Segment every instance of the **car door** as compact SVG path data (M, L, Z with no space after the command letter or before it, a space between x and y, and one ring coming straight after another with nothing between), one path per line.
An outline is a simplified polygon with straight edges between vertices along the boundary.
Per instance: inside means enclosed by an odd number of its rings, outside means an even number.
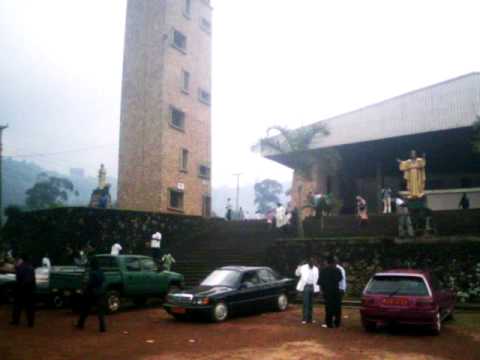
M167 289L168 281L167 275L163 272L159 272L157 264L150 258L142 258L141 262L143 274L143 287L146 294L154 296L158 296L165 293Z
M257 271L253 270L252 271L248 271L242 274L242 276L237 293L232 299L232 304L235 310L242 311L246 311L255 310L256 307L260 299L259 299L261 292L261 283Z
M144 287L145 287L140 259L135 257L125 257L124 260L124 270L125 268L124 277L124 283L125 293L127 296L136 295L144 295Z
M281 294L282 288L279 282L270 269L259 269L258 272L259 280L260 278L261 288L259 296L263 299L263 302L269 303L279 295Z
M447 298L448 294L444 291L440 285L440 283L436 277L432 275L431 274L429 284L432 291L434 300L438 305L443 316L446 311L450 311L448 309L448 300Z

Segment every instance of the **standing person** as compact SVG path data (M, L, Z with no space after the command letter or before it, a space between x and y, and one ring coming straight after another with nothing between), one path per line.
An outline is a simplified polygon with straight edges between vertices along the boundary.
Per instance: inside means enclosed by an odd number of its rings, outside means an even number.
M340 271L342 276L342 278L339 283L339 287L341 300L343 300L343 298L346 292L347 287L346 272L343 266L341 266L341 264L337 256L336 258L335 256L336 266Z
M229 198L227 199L226 210L226 219L229 221L233 220L232 219L232 209L231 198Z
M398 216L398 230L400 238L405 238L406 233L409 238L413 238L415 234L414 235L414 230L412 225L412 221L410 216L408 207L405 201L399 197L395 200L396 205L396 209Z
M35 293L36 289L35 274L34 268L31 264L27 255L21 255L18 260L15 268L16 276L16 280L14 292L14 300L11 325L19 325L22 310L26 311L28 327L34 327L35 307Z
M325 302L325 323L328 328L339 327L341 323L341 296L339 287L339 283L342 279L342 275L340 270L336 266L335 260L333 256L329 256L327 259L327 266L321 270L319 282Z
M298 292L303 292L303 317L302 324L310 323L314 322L313 317L313 302L314 294L319 292L318 280L319 276L319 271L317 266L315 266L313 258L310 258L307 263L300 264L295 271L295 275L300 278L296 288Z
M111 255L119 255L123 248L122 247L118 242L116 242L112 245L111 250Z
M359 226L364 226L368 224L368 214L367 203L365 199L360 196L356 196L357 210L357 215L359 219Z
M43 267L49 270L51 269L51 262L49 258L48 253L46 253L42 259L42 267Z
M286 211L285 207L283 207L281 203L278 203L277 206L275 216L276 226L278 229L283 228L286 224L287 219L286 216Z
M392 212L391 210L392 196L392 192L391 188L383 188L381 191L381 196L383 203L383 213L385 214L389 214Z
M161 233L157 231L156 233L152 234L150 245L152 253L152 256L155 262L158 262L160 259L162 254L161 253L161 245L162 235Z
M96 310L99 321L99 332L106 332L105 315L104 292L104 286L105 279L103 271L100 269L98 261L95 257L90 262L90 268L88 281L84 290L84 298L82 304L81 312L76 327L79 329L84 329L85 321L89 314L92 307L96 307Z
M470 208L470 202L469 198L468 198L466 193L463 193L462 197L459 203L459 207L464 210L466 210Z

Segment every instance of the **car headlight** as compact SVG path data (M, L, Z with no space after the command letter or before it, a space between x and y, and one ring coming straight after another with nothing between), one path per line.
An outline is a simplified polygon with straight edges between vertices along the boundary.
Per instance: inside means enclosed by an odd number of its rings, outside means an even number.
M209 302L209 298L198 298L194 300L194 304L197 305L208 305L210 301Z

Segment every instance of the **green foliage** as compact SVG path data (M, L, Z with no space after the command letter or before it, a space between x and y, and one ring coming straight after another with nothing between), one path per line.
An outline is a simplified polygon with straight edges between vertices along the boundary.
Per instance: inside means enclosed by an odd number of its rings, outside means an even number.
M78 195L71 181L64 178L49 176L45 173L39 174L39 176L35 185L30 189L26 191L27 198L26 199L26 203L27 207L33 210L63 206L68 200L69 194Z
M279 195L282 194L283 190L282 184L275 180L270 179L266 179L254 185L255 193L255 199L254 201L257 207L257 211L262 214L264 214L278 203L279 203Z
M311 143L315 136L319 133L323 138L331 134L325 124L321 123L317 123L312 125L292 130L279 126L270 127L267 131L267 137L260 140L258 146L261 150L268 148L272 149L282 154L297 153L297 156L291 158L292 164L295 170L299 172L308 179L311 175L311 169L313 164L320 163L321 166L325 173L334 173L338 168L341 162L341 158L339 154L335 149L327 148L313 154L309 151ZM270 134L272 130L278 131L281 136L272 137Z

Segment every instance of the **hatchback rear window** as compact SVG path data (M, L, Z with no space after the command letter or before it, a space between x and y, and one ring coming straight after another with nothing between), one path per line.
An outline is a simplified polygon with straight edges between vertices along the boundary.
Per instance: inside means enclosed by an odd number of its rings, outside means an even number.
M371 294L394 295L417 296L430 296L427 287L423 278L410 276L375 276L367 286L366 293Z

